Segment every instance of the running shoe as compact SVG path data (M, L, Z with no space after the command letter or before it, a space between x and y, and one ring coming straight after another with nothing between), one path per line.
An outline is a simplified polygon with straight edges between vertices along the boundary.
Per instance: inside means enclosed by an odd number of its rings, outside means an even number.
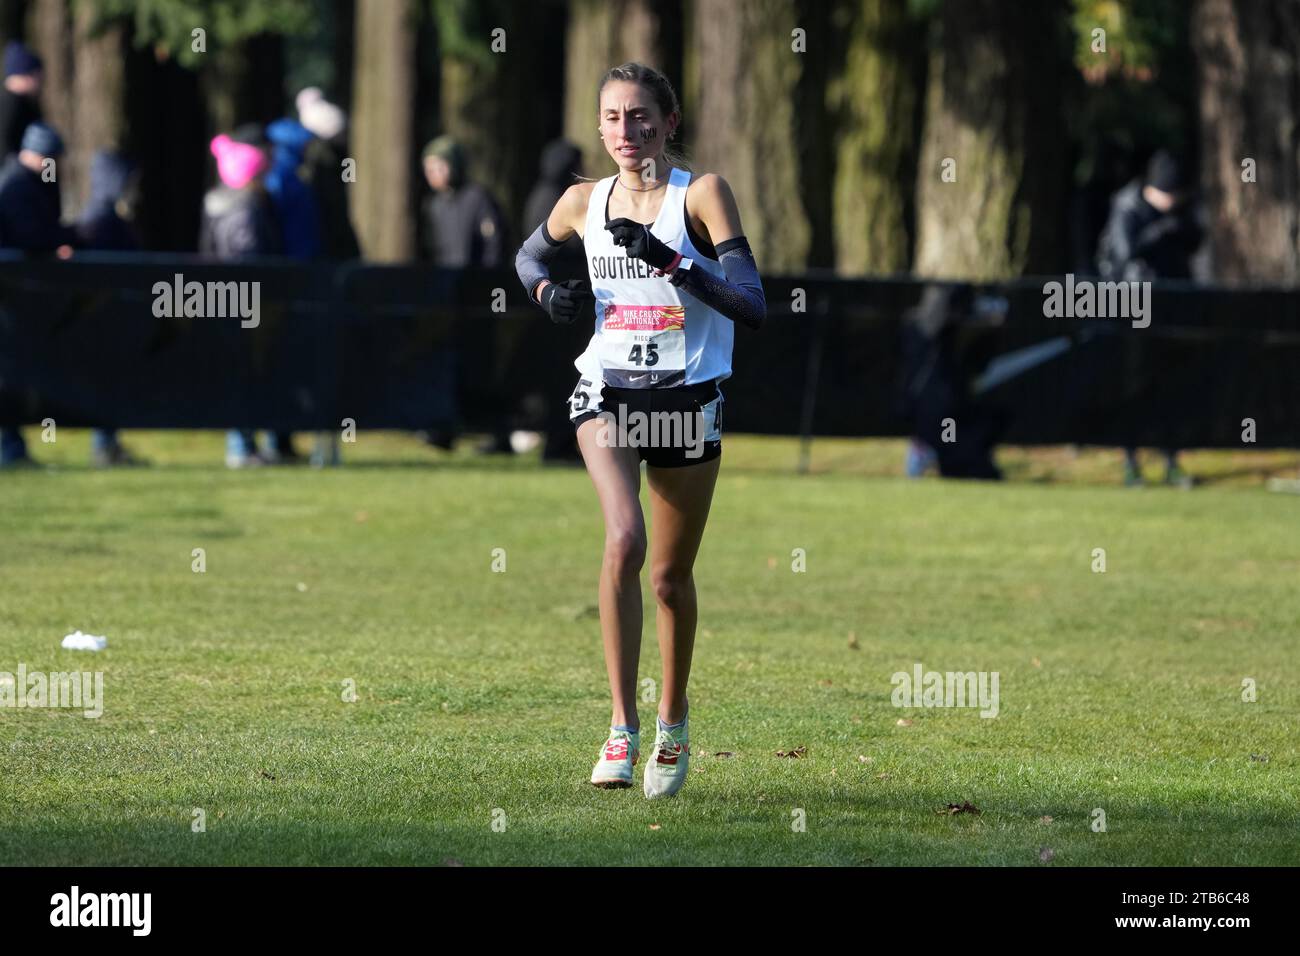
M689 715L683 719L681 727L675 730L658 729L652 755L644 774L644 794L649 799L673 796L684 784L688 771L689 756L688 727Z
M591 783L596 786L608 789L629 788L633 783L633 769L639 758L639 733L611 728L610 735L602 747L599 759L592 773Z

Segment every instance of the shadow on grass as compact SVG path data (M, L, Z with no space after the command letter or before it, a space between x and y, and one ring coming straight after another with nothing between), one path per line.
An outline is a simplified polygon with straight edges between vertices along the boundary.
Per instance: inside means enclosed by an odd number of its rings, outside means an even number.
M84 827L36 821L0 828L0 858L10 865L73 866L110 865L384 866L491 865L944 865L954 864L1039 865L1039 846L1056 847L1057 862L1067 865L1295 865L1300 841L1294 834L1295 806L1235 810L1221 805L1134 803L1110 799L1108 831L1095 834L1088 825L1087 798L1067 804L1054 797L1040 803L981 801L981 815L944 815L935 810L964 795L925 789L901 798L893 792L809 796L790 787L771 787L763 803L741 802L698 786L669 802L648 804L637 790L599 792L605 807L558 806L542 815L514 812L503 831L493 831L490 808L436 819L414 807L361 823L346 806L329 808L348 819L320 819L317 805L310 820L288 821L279 807L276 821L207 815L205 832L192 832L190 810L171 819L124 824L107 816ZM793 808L807 808L807 832L795 832L791 825ZM1039 822L1043 814L1055 818L1049 826Z

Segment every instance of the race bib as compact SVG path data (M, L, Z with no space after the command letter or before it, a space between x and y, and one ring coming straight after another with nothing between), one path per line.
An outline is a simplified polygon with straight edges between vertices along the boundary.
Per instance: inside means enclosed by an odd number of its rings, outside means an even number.
M685 305L635 305L610 303L605 305L601 334L601 362L606 382L612 386L627 388L668 387L685 383Z

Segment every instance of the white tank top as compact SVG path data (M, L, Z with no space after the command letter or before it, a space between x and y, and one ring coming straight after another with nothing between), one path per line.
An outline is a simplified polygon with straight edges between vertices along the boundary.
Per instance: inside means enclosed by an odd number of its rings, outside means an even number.
M608 199L618 177L612 176L598 181L590 196L583 239L595 304L595 330L588 346L574 363L583 376L619 388L664 388L730 378L735 323L688 293L672 285L666 277L655 276L651 265L628 256L625 248L615 245L606 227ZM671 172L662 206L650 232L673 250L692 260L692 267L725 277L721 264L702 255L691 242L686 227L685 198L692 173L675 167Z

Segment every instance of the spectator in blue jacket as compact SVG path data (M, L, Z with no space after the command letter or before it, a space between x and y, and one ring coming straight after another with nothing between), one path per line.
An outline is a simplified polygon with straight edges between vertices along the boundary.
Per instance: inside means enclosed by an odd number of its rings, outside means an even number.
M306 149L317 137L296 119L284 118L268 124L266 134L273 147L271 167L265 178L265 186L281 229L283 253L289 257L304 260L319 258L323 253L323 239L320 213L315 193L301 175ZM267 454L272 461L289 462L298 460L299 456L293 447L291 432L268 433Z
M266 136L273 145L272 165L265 179L265 186L281 226L283 254L292 258L307 260L320 257L323 249L320 216L314 192L300 175L306 149L316 139L313 133L296 120L285 118L273 122L267 127Z

